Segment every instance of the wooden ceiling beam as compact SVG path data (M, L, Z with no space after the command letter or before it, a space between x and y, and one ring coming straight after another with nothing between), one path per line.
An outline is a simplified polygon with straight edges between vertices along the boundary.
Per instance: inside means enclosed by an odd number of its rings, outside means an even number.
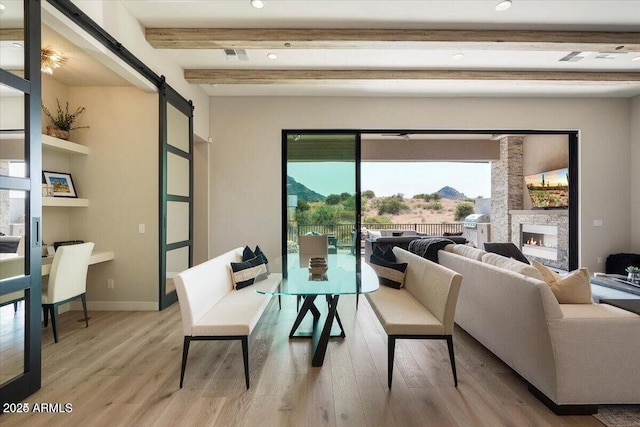
M576 72L554 71L517 71L443 70L249 70L227 69L205 70L188 69L184 71L184 78L191 84L292 84L334 81L374 80L477 80L500 81L542 81L583 82L622 82L637 83L640 79L640 73L632 72Z
M503 50L544 51L640 52L640 32L550 31L480 30L416 30L412 29L398 30L376 29L271 29L249 28L146 28L146 39L156 49L220 49L224 48L247 49L375 49L404 48Z
M0 31L0 41L7 41L22 42L24 38L24 28L2 28Z

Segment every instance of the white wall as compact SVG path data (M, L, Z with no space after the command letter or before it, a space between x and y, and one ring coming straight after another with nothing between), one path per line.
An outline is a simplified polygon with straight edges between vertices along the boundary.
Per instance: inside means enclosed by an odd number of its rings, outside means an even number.
M89 208L43 207L43 241L48 244L58 241L76 239L94 242L96 251L115 250L115 260L90 266L87 280L87 298L90 309L153 310L158 307L158 136L158 95L147 93L133 87L68 87L47 76L43 80L43 103L54 113L57 97L63 106L68 101L71 110L83 105L86 109L77 124L91 128L72 131L70 140L89 147L89 156L76 156L47 150L43 150L43 170L71 173L78 196L89 199ZM106 279L115 279L114 290L106 290ZM146 234L138 234L138 226L143 222L146 226ZM47 125L43 117L43 129Z
M631 210L632 214L631 223L631 249L633 253L640 253L640 96L632 98L631 107L631 188Z
M70 209L69 219L72 238L96 242L95 250L115 250L115 260L89 267L87 297L93 309L157 309L158 293L158 251L159 239L158 206L158 95L145 93L135 88L113 87L74 87L69 90L69 104L86 106L84 122L91 127L85 132L77 133L75 141L90 148L89 155L71 161L71 171L80 197L89 198L89 208ZM114 279L115 287L112 291L106 288L107 279ZM145 234L138 234L138 224L145 224Z
M595 272L605 267L597 264L597 257L631 249L631 160L631 138L630 99L590 99L414 98L217 97L211 99L211 134L214 140L210 151L211 255L217 255L230 248L257 243L272 257L281 255L281 129L466 129L548 129L579 130L580 204L580 264ZM593 219L602 219L605 227L592 227ZM637 152L640 141L638 137L634 146Z
M145 40L144 28L128 11L121 0L75 0L74 3L85 13L158 75L164 75L168 84L188 100L192 100L194 105L194 133L207 141L209 134L209 97L199 86L187 83L184 76L182 67L167 57L165 53L156 50Z

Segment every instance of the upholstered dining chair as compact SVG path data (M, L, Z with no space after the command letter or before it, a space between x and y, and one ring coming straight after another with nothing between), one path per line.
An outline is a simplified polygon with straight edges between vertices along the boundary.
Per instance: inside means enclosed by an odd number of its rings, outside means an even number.
M309 265L310 258L319 257L323 258L328 261L328 235L299 235L299 264L300 268L307 268ZM301 296L297 296L297 310L299 310Z
M95 243L89 242L84 244L61 246L56 250L47 286L42 290L42 303L44 318L44 327L48 326L49 312L51 317L54 341L58 342L57 326L58 318L58 306L69 302L80 297L82 301L86 328L88 325L88 320L86 304L86 279L89 262Z
M299 264L301 268L305 268L309 266L309 262L310 258L317 257L328 258L328 235L301 235L299 238Z

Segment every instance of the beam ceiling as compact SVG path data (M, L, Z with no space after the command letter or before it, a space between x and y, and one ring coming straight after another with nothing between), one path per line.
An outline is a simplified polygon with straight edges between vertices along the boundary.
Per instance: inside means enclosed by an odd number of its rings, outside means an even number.
M271 84L322 83L328 81L379 80L478 80L497 81L518 80L541 81L579 82L606 82L631 83L640 81L640 73L630 72L576 72L554 71L502 71L438 70L251 70L241 69L200 70L188 69L184 71L185 80L193 84Z
M497 50L630 52L640 52L640 32L531 31L479 30L409 30L351 29L281 29L241 28L146 28L146 39L154 48L161 49L279 49L288 47L298 49L365 49L398 48L459 49Z

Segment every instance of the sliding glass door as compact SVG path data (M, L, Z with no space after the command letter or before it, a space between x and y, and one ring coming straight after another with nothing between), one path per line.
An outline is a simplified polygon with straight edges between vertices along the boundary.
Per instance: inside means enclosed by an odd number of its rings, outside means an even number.
M354 272L354 277L359 268L359 250L355 243L359 242L360 202L359 179L359 152L360 140L358 134L345 132L333 133L329 132L317 133L306 131L283 131L283 242L284 275L291 269L300 268L307 268L310 257L326 257L330 267L334 265Z
M0 364L0 404L22 400L39 389L41 384L41 251L41 139L40 22L40 3L32 1L4 0L0 22L0 137Z
M192 265L193 253L193 105L163 82L160 100L161 131L160 176L161 189L160 206L160 268L159 305L162 310L178 300L173 280L174 276Z

